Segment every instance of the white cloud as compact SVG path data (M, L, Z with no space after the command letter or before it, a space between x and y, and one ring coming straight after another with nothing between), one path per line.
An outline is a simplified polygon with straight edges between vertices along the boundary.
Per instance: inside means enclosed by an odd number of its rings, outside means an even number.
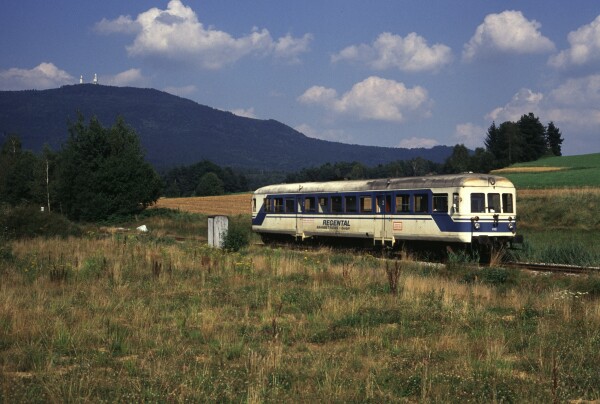
M233 109L229 111L236 115L242 117L257 119L255 112L253 107L252 107L248 109Z
M539 31L541 24L534 20L527 20L520 11L505 11L498 14L490 14L486 16L483 23L477 27L475 34L464 47L463 54L463 59L467 61L473 60L477 55L482 54L509 53L520 54L541 53L554 50L555 46L551 40L543 36Z
M135 34L142 30L142 26L136 21L132 20L130 16L120 16L114 20L108 20L104 18L99 22L94 27L97 32L104 34L120 33L127 34Z
M524 88L518 91L508 103L501 107L496 108L486 115L486 119L492 120L497 122L512 121L518 121L522 115L532 112L538 116L543 107L540 105L545 96L541 93L536 93L529 89Z
M452 51L447 45L437 44L429 47L425 39L413 32L404 37L388 33L383 33L370 45L363 44L349 46L331 57L332 62L345 61L343 60L362 62L377 70L383 70L393 68L408 72L435 71L448 64L452 61Z
M410 148L408 149L417 148L431 148L440 144L437 140L429 138L424 138L412 137L407 139L403 139L398 145L398 147L403 148Z
M102 20L96 24L96 30L101 33L134 33L136 37L131 45L126 47L130 56L156 57L185 62L190 61L205 69L218 69L226 65L231 64L243 57L251 54L260 55L270 55L298 63L300 54L308 51L312 35L306 34L301 38L294 38L289 34L276 40L272 38L268 30L255 28L248 35L236 38L228 33L210 27L206 28L198 19L196 13L179 0L170 0L166 9L152 8L138 15L135 21L128 16L121 16L114 20Z
M429 116L432 102L428 96L427 90L419 86L409 89L402 83L374 76L372 76L354 85L351 90L338 97L337 92L333 89L318 86L314 86L305 91L298 99L301 103L321 105L337 114L350 115L363 119L402 122L406 120L408 116Z
M593 129L597 134L597 128L600 123L600 74L595 74L583 78L566 80L566 82L550 92L549 97L549 104L546 108L546 112L550 120L567 123L577 129Z
M99 77L100 84L112 85L115 86L142 86L146 84L148 80L143 76L141 70L136 68L130 69L112 76L103 76Z
M563 149L571 147L575 150L588 150L592 152L598 148L598 127L600 127L600 73L581 78L568 80L545 95L528 89L521 89L505 106L496 108L486 115L486 120L494 120L498 123L506 121L517 121L524 114L532 112L538 117L543 124L553 121L561 130L564 135L565 141Z
M308 137L318 139L336 142L349 143L354 143L353 137L347 134L344 130L340 129L332 129L318 130L307 124L302 124L295 127L294 129Z
M463 144L467 147L472 149L483 146L483 140L485 139L487 130L481 126L479 126L469 122L469 123L458 124L455 129L454 138L458 144Z
M197 87L194 85L188 85L186 86L177 87L175 86L168 86L162 89L164 91L174 95L182 97L188 96L195 93L197 91Z
M549 59L549 64L554 67L561 68L572 66L581 66L591 62L598 62L600 59L600 14L594 21L587 25L581 27L575 31L568 33L568 40L570 44L570 48L562 51Z
M0 72L0 89L5 90L40 89L54 88L68 84L74 84L78 81L67 72L58 68L52 63L44 62L31 69L11 68Z

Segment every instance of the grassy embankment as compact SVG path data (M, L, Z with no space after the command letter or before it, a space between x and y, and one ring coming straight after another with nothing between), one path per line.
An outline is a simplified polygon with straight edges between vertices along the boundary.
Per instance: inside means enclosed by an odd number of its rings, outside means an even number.
M600 153L586 155L543 158L535 162L522 163L494 172L510 179L518 189L518 212L519 232L525 235L526 242L525 249L521 254L521 258L534 261L571 263L585 265L600 265L600 216L599 212L600 202Z
M448 268L426 266L407 259L389 264L370 256L355 257L327 249L313 253L251 248L233 254L210 250L195 238L206 229L206 217L190 213L159 210L120 225L131 228L146 223L151 232L142 236L132 231L110 234L94 225L83 228L83 236L4 240L0 248L0 402L129 401L373 401L557 402L600 399L600 277L593 276L532 275L499 268L473 269L468 261L455 256ZM533 207L526 194L520 197L519 217L532 232L544 219L534 213L528 223L525 219ZM531 198L562 199L549 191ZM248 215L232 218L248 223ZM555 234L570 232L556 227ZM177 242L174 236L187 237Z

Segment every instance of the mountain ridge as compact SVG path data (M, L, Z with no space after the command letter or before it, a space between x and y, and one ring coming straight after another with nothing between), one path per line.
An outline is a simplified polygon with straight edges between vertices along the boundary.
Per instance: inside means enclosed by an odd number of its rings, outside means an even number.
M117 87L89 84L76 84L45 90L0 91L0 134L18 134L25 148L39 152L45 143L57 150L68 137L68 122L76 122L78 111L86 120L95 115L104 126L111 126L119 115L138 133L148 161L159 169L192 164L206 159L220 165L255 169L296 170L329 162L348 161L357 161L369 166L419 157L436 162L442 162L452 153L452 147L440 145L430 149L409 149L356 145L327 141L308 137L283 123L272 119L263 120L237 116L230 112L220 110L177 96L151 88Z

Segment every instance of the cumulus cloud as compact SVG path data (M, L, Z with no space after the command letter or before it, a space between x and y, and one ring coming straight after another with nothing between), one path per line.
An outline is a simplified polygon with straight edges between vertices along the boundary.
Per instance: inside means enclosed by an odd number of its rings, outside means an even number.
M100 76L98 81L102 84L117 86L142 86L146 84L148 80L143 75L140 68L133 68L111 76Z
M65 71L58 68L52 63L44 62L31 69L11 68L0 72L0 89L7 90L42 89L55 88L67 84L74 84L77 82L75 78Z
M559 122L565 122L577 128L595 129L600 125L600 74L595 74L586 77L568 80L557 88L551 91L548 97L549 104L547 107L547 114L549 119Z
M301 103L320 105L338 114L355 116L361 119L402 122L409 116L426 116L430 115L431 100L428 96L427 90L419 86L408 88L402 83L374 76L372 76L354 85L351 90L341 96L333 89L318 86L314 86L305 91L298 99Z
M480 54L508 53L519 54L523 54L540 53L552 51L555 47L552 41L540 33L541 24L534 20L527 20L520 11L505 11L498 14L490 14L486 16L483 23L477 27L475 34L464 47L463 54L464 61L470 61Z
M597 129L600 124L600 73L581 78L568 80L546 94L535 92L529 89L521 89L506 105L494 109L485 116L486 120L493 120L497 122L516 121L524 114L532 112L544 123L551 121L555 122L565 134L570 133L573 138L573 143L585 138L597 141Z
M472 149L483 146L483 141L488 130L483 127L469 122L469 123L458 124L455 129L454 138L458 144L463 144L467 147Z
M229 111L238 116L243 117L256 119L258 115L256 115L253 107L252 107L248 109L233 109Z
M571 66L581 66L592 62L596 62L600 61L600 14L594 21L587 25L585 25L576 30L569 33L568 38L570 48L562 51L549 59L549 64L554 67L561 68L565 68Z
M429 138L424 138L412 137L407 139L403 139L398 145L398 147L411 149L414 148L431 148L440 144L437 140Z
M441 44L436 44L430 47L425 39L413 32L403 37L389 33L383 33L370 45L363 44L349 46L331 57L331 62L346 61L354 61L364 63L377 70L383 70L393 68L408 72L435 71L448 64L452 61L452 52L448 46Z
M114 20L102 20L95 25L96 31L102 33L125 33L136 34L132 44L126 47L130 56L154 57L180 61L190 61L205 69L217 69L233 63L247 55L270 55L297 63L301 54L308 51L312 35L306 34L300 38L294 38L289 34L276 40L272 38L268 30L255 28L247 35L237 38L226 32L205 26L199 21L195 12L179 0L170 0L166 9L152 8L138 15L135 20L128 16L121 16Z
M197 91L197 87L194 85L189 85L185 86L179 86L181 87L173 86L168 86L164 88L163 87L163 91L170 93L170 94L182 97L188 96L195 93Z
M539 116L540 112L542 109L541 103L544 98L543 93L538 93L524 87L523 89L519 90L508 103L501 107L496 108L486 115L486 119L499 122L510 121L518 121L522 115L531 112Z
M349 143L353 143L354 141L353 137L341 129L316 129L308 124L302 124L295 127L294 129L308 137L313 138L330 141L336 142Z

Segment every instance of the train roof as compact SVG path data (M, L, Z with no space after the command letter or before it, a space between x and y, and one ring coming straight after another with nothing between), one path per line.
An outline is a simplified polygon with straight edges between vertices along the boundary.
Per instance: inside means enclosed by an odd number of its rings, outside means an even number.
M420 189L466 187L468 186L477 187L485 187L492 186L506 188L514 188L514 186L509 180L504 177L486 174L466 173L462 174L436 175L417 177L387 178L381 179L340 181L314 182L271 185L259 188L254 193L259 194L310 193L333 192L341 192L374 191L404 189Z

